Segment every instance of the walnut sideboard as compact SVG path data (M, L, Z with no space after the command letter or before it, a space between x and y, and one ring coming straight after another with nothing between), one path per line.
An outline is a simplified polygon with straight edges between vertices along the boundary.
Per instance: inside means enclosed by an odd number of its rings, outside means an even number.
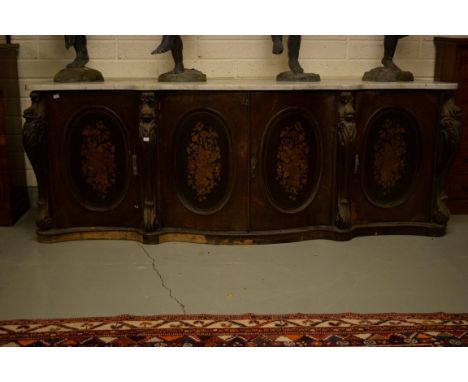
M37 177L39 194L37 222L39 240L45 242L82 239L127 239L150 243L181 241L205 243L270 243L320 238L346 240L359 235L391 234L444 235L449 217L445 191L445 180L460 141L460 110L452 101L456 84L431 82L391 83L373 83L348 80L313 83L278 83L268 80L210 80L202 84L172 84L145 81L74 84L35 84L30 86L32 106L24 112L24 145Z

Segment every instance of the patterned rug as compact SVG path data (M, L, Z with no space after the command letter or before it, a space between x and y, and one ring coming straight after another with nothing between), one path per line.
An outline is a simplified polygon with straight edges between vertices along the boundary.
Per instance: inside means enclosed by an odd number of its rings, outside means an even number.
M422 314L348 314L341 314L239 315L210 315L124 316L92 318L0 321L0 346L199 346L382 346L468 346L468 314L450 314L444 313Z

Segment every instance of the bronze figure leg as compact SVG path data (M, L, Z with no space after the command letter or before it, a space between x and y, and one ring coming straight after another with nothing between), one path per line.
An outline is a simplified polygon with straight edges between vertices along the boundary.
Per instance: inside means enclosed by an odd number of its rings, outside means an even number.
M393 59L399 39L406 36L392 35L384 35L384 56L381 61L383 65L387 68L396 70L401 71L401 70L393 61Z
M159 46L150 54L157 54L166 52L170 50L174 60L175 66L172 73L184 73L183 56L183 45L181 37L178 35L164 35Z
M272 35L271 37L273 42L273 46L272 51L273 54L280 54L284 51L283 50L282 36L278 35Z
M293 35L288 37L288 63L290 68L292 72L297 73L303 73L304 71L302 67L300 65L298 60L301 41L301 36L299 35Z
M71 41L73 45L76 52L76 56L73 62L67 65L67 68L78 68L83 67L89 62L89 58L87 48L87 41L85 35L78 35L71 39L66 37L65 40L66 46L69 47Z

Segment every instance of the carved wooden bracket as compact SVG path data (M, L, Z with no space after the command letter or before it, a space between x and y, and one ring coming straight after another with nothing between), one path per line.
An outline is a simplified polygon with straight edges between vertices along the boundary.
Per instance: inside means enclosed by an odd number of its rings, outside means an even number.
M438 140L438 153L435 178L436 190L433 213L432 216L434 221L439 224L445 225L449 219L450 215L446 200L447 196L445 190L446 179L450 168L460 145L461 131L461 109L455 105L453 95L451 94L445 94L442 98L442 104L440 116Z
M158 225L158 221L156 209L156 188L154 180L157 178L156 169L156 153L157 115L155 104L155 93L151 92L144 92L140 94L139 121L139 126L140 138L142 141L142 177L144 181L142 192L144 204L143 209L143 222L145 231L148 232L154 231Z
M36 224L39 229L44 230L50 229L53 224L50 211L49 190L48 154L47 145L47 133L46 135L47 126L44 95L42 95L37 92L32 92L30 95L32 105L24 111L23 116L26 120L23 127L23 144L36 176L38 185L38 211L36 219Z
M336 226L343 229L351 227L351 217L348 190L348 182L351 175L354 149L356 138L356 124L354 104L354 95L350 92L341 92L339 100L337 133L338 131L338 169L337 173L338 187L338 202L337 206L338 210L335 222Z

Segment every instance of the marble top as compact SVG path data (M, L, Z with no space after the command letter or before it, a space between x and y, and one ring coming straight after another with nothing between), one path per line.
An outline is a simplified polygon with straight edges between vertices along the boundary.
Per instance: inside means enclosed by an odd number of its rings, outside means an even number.
M423 80L416 80L412 82L374 82L362 81L359 79L324 79L319 82L278 82L273 79L210 79L206 82L180 83L169 83L159 82L154 79L148 79L128 80L121 79L117 80L107 80L103 82L57 83L51 81L45 82L30 83L26 85L26 90L33 91L98 90L124 90L147 91L192 90L202 90L251 91L312 90L385 90L402 89L451 90L458 88L456 83L439 82Z

